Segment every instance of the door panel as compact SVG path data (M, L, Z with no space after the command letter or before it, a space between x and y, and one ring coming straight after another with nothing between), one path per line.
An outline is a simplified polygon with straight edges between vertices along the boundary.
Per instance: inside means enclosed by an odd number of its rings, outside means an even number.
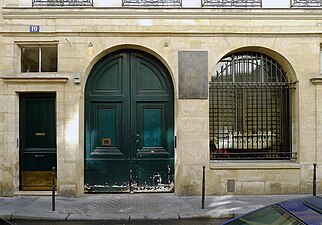
M159 184L169 184L173 178L173 86L167 70L160 62L151 56L139 51L128 50L116 52L103 58L96 64L91 72L86 85L85 114L86 127L85 142L85 182L87 191L140 191L150 189Z
M116 159L109 159L101 157L101 159L89 160L86 164L87 169L85 170L86 184L86 191L91 192L130 192L130 173L129 175L130 168L130 164L128 160Z
M52 172L50 171L23 171L21 172L22 190L27 191L46 191L51 190L52 180Z
M166 136L168 125L166 121L166 115L167 103L149 102L147 103L137 103L137 122L136 126L140 135L137 147L137 180L138 186L137 191L150 191L157 190L156 188L161 185L170 184L170 178L168 173L169 167L169 153L167 150L167 141Z
M20 179L20 188L23 190L51 190L51 184L52 174L51 176L52 167L56 167L56 137L55 104L55 94L42 94L21 94L20 99L20 172L21 170Z
M122 119L121 110L121 104L117 103L93 103L92 106L93 116L93 120L91 130L96 132L91 132L91 150L90 155L92 156L97 155L113 156L121 156L128 155L127 152L122 152L122 140L121 117Z
M162 140L161 133L162 128L161 125L162 117L162 113L161 109L144 109L143 114L143 146L146 147L157 147L161 146L161 138Z

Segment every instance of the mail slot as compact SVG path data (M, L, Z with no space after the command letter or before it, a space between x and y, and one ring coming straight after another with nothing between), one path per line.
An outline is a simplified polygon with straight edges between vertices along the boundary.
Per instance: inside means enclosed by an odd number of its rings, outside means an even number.
M35 133L35 136L45 136L47 134L45 133Z
M111 139L109 138L102 138L102 146L110 146L111 144Z

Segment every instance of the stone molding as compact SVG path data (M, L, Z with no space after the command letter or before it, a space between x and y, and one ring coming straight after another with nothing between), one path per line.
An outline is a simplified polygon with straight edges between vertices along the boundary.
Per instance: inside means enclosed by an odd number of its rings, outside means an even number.
M160 8L142 9L116 8L112 7L98 8L43 8L21 7L2 7L2 11L4 19L64 19L68 18L71 19L112 19L253 19L274 20L278 19L293 20L322 20L322 15L320 10L310 9L206 9L202 8L184 9L170 9Z
M43 77L29 76L18 77L16 76L2 76L0 78L6 82L15 83L65 83L67 82L69 78L67 77L47 77L41 76Z
M322 77L318 77L314 78L310 79L310 81L313 83L311 84L318 85L322 85Z
M262 162L242 161L234 161L226 162L220 161L216 161L214 162L210 162L210 166L209 166L211 170L246 170L244 169L251 170L265 170L265 169L269 170L290 169L299 169L301 168L301 164L291 161L268 161Z

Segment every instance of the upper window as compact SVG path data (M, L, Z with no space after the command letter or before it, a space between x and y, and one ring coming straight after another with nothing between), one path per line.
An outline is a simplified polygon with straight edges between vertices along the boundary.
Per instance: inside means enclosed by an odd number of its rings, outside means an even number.
M21 72L23 73L36 72L57 72L57 45L43 45L39 46L22 46L21 49Z
M320 0L291 0L291 7L295 8L299 7L297 8L315 7L322 7L322 1Z
M77 7L81 6L90 7L88 6L93 7L93 0L32 0L32 7L71 7Z
M182 0L152 0L154 1L148 0L122 0L122 6L124 7L128 6L129 7L181 7L182 5Z
M213 75L209 84L209 102L210 143L211 159L290 159L296 155L291 150L291 85L288 81L281 65L267 55L254 52L243 52L233 54L223 58L217 65L216 70L216 74Z
M202 7L207 7L226 8L261 8L262 6L262 0L221 0L202 0Z

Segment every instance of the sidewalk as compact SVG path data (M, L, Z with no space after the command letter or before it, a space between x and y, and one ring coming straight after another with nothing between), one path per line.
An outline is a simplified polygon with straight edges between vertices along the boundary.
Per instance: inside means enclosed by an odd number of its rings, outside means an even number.
M230 218L273 203L284 200L300 197L299 195L275 195L219 196L206 196L205 201L205 209L201 209L201 196L178 197L173 193L160 194L156 193L143 194L85 194L84 196L77 198L56 197L56 210L51 212L51 196L19 196L4 198L0 197L0 217L7 219L42 220L133 220L156 219L178 219L201 218Z

